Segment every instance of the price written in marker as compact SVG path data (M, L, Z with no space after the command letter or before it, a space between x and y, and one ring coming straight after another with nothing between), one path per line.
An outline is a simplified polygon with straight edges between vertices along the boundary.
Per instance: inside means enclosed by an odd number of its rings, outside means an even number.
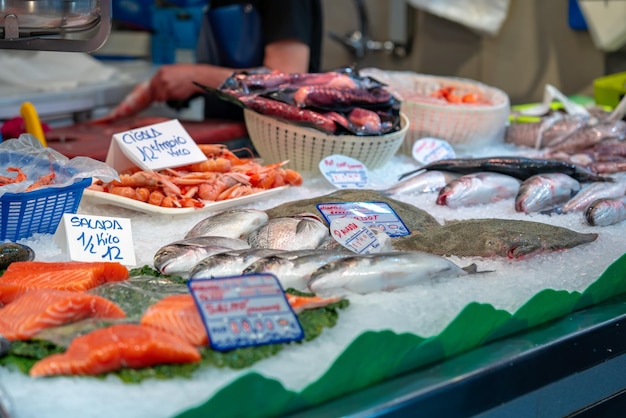
M335 154L322 159L319 164L319 169L326 179L337 188L342 189L365 188L368 183L368 171L364 164L353 158L343 155Z

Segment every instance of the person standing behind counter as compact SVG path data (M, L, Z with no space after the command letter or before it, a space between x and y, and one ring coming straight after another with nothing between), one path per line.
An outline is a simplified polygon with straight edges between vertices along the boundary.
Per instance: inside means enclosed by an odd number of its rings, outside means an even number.
M210 95L203 94L203 90L195 85L194 81L209 87L217 88L236 70L263 66L276 71L295 73L320 72L322 33L322 13L321 0L268 0L248 1L226 0L209 0L198 42L196 54L196 63L179 63L162 65L148 82L142 83L117 107L112 111L109 117L131 116L146 108L153 102L166 102L176 107L189 100L201 95L205 97L204 118L243 120L242 108Z

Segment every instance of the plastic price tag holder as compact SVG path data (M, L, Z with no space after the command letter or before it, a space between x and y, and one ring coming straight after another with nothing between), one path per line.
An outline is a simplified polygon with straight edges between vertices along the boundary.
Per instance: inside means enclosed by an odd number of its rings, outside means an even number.
M303 340L304 332L295 313L289 304L278 280L274 275L262 273L239 276L206 279L196 278L188 280L188 286L199 310L209 337L211 348L220 351L228 351L236 348Z
M422 164L428 164L438 160L455 158L456 154L452 146L447 141L436 138L427 138L429 137L416 140L412 148L412 155L415 160Z
M349 250L358 254L370 254L380 252L383 246L372 230L362 222L346 217L334 219L330 224L330 232L332 237L341 245Z
M61 248L65 248L72 261L114 261L131 267L136 264L130 219L65 213L55 232L54 239Z
M114 134L106 159L106 163L120 172L136 166L144 170L160 170L165 168L176 167L203 161L207 159L196 143L186 131L177 119L167 121Z
M369 181L367 168L363 163L353 158L344 155L336 154L322 158L319 164L319 169L325 178L338 189L358 189L365 188Z
M410 231L395 211L385 202L332 202L328 203L322 203L315 205L330 226L334 219L346 217L360 221L370 227L374 227L392 237L396 237L409 235Z

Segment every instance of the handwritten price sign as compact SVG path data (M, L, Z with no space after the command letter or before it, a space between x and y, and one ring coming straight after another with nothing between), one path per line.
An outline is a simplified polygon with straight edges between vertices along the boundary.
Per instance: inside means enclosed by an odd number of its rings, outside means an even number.
M116 218L71 214L65 214L55 234L55 240L67 249L72 260L77 261L116 261L126 265L135 265L135 258L130 220L123 218Z
M365 188L368 183L368 172L366 166L359 161L345 155L335 154L322 159L319 164L319 169L326 179L337 188L344 189Z

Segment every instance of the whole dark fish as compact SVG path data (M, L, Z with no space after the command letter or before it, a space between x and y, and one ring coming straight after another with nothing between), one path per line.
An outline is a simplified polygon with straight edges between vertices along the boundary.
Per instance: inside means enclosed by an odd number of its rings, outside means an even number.
M6 269L12 262L21 261L30 261L34 260L35 256L35 252L28 246L12 242L8 242L0 244L0 270Z
M604 198L596 200L585 210L584 216L589 225L596 226L606 226L616 224L626 220L626 195L618 198Z
M544 252L561 250L592 242L597 238L598 234L592 233L581 233L565 228L542 223L523 220L514 220L486 218L488 219L474 219L451 222L439 228L434 228L424 232L405 237L397 238L393 244L394 250L413 251L423 251L444 256L450 256L469 257L473 256L486 257L505 257L511 259L523 259Z
M495 172L508 175L523 180L537 174L556 172L566 174L581 182L598 181L612 181L610 177L606 177L600 176L578 165L558 160L546 159L536 159L523 157L507 156L497 157L466 159L448 159L436 161L420 168L401 175L400 180L423 170L441 170L455 172L463 174L468 174L482 171Z

